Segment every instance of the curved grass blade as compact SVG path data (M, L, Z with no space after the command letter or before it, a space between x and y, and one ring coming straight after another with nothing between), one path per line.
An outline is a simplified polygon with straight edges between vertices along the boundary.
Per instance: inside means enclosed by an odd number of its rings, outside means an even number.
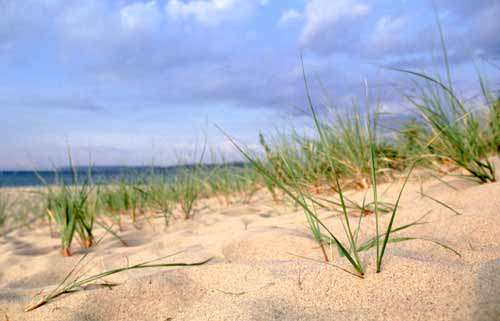
M24 311L28 312L38 308L50 302L63 294L75 292L82 288L83 286L108 276L122 272L131 270L148 268L171 267L182 267L203 265L211 260L211 258L202 261L191 263L152 263L180 253L178 252L173 254L156 259L125 267L110 270L86 277L79 276L77 275L74 280L69 281L74 274L78 267L87 256L87 254L82 257L58 286L47 295L43 297L34 303L32 303L25 307Z
M420 237L406 237L402 236L404 237L396 237L392 238L387 242L390 243L396 243L415 240L421 240L431 242L452 252L456 255L460 257L461 257L461 254L457 251L449 246L441 242L432 239ZM370 249L374 247L376 244L375 240L373 240L369 242L364 244L357 250L361 251L365 251Z

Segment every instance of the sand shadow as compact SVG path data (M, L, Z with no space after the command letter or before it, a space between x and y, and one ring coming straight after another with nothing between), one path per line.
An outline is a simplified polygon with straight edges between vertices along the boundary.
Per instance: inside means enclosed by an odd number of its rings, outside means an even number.
M454 179L447 181L445 185L449 188L449 191L455 190L458 191L463 191L480 185L481 184L477 181L471 179L463 178L457 178L459 179ZM436 183L426 188L426 193L431 193L435 192L439 193L442 189L443 188L443 183L441 182L436 182Z
M482 321L496 321L500 320L500 259L496 259L487 262L481 265L476 282L478 300L476 308L473 315L473 320Z
M133 236L135 237L129 237L125 236L127 237L122 237L122 239L125 243L125 244L121 241L120 240L116 240L112 243L114 248L115 247L120 247L131 248L143 246L143 245L148 243L152 240L144 237Z
M3 289L0 293L0 303L14 303L18 302L22 300L23 296L20 295L10 291Z
M61 281L62 275L56 271L47 271L41 272L28 277L25 277L11 281L5 285L5 288L9 289L14 289L18 290L25 289L30 289L51 286Z
M87 321L104 321L104 319L98 318L90 314L82 312L77 312L71 317L66 320L71 321L76 320Z
M324 314L317 311L311 311L311 309L291 304L284 299L276 298L269 300L259 299L249 303L249 309L252 316L249 320L271 320L275 321L282 320L325 320L332 319L332 315Z
M247 206L236 206L234 207L228 208L221 211L220 214L225 216L234 217L245 216L252 215L256 215L262 212L262 210L260 209Z
M4 236L5 240L10 243L14 246L13 253L20 256L37 256L49 254L51 252L57 248L52 246L42 247L44 248L37 247L29 243L22 241L10 236Z

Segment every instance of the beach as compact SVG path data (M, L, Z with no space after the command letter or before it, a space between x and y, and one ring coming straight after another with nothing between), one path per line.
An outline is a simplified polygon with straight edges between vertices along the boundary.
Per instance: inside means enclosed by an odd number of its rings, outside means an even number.
M282 320L500 320L500 227L498 220L500 205L500 183L480 184L458 178L447 178L442 180L411 178L403 194L395 226L400 226L418 220L427 222L397 234L418 239L390 244L380 273L375 272L375 249L360 253L366 268L364 279L341 270L353 271L344 257L339 257L336 249L327 247L331 265L324 263L321 252L308 231L306 220L301 209L284 203L276 203L268 193L259 190L248 204L221 205L215 198L201 200L191 220L176 219L167 229L159 218L143 219L136 224L126 223L119 234L128 247L99 227L95 235L103 237L98 245L90 249L83 271L96 273L177 253L161 262L195 262L211 259L208 263L199 266L132 270L106 277L105 281L116 286L88 286L76 292L65 294L31 312L22 312L34 295L57 285L87 251L77 248L70 258L60 256L59 240L51 237L47 225L42 223L30 230L22 228L0 237L0 318L9 320ZM401 179L379 185L383 201L394 201L401 185ZM334 233L341 233L342 227L337 214L321 210L317 213ZM374 215L363 217L360 239L373 237ZM351 199L362 200L369 190L347 191ZM390 215L381 215L382 224L386 224Z

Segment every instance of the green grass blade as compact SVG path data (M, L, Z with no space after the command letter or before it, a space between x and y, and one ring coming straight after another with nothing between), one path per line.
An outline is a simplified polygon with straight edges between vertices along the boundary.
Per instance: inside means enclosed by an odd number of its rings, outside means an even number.
M386 248L390 235L392 231L392 227L394 223L398 208L401 197L405 187L412 172L415 166L415 162L411 166L402 186L400 191L396 202L386 231L384 240L382 245L382 249L380 254L380 258L377 265L377 273L381 271L381 269L382 263Z

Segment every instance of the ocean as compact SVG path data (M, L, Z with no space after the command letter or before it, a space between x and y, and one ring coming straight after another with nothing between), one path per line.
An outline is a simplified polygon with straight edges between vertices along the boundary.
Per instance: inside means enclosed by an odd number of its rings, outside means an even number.
M195 167L192 165L178 165L174 166L160 167L136 166L131 167L117 166L93 167L89 169L88 167L79 167L75 169L80 183L90 174L93 182L100 184L108 184L122 180L152 177L150 175L160 176L168 180L174 178L177 172L181 170L190 170ZM40 186L48 184L54 184L62 180L69 184L74 183L73 179L74 175L72 170L68 168L62 168L55 171L49 171L45 170L41 171L22 171L0 170L0 187L17 187ZM233 162L225 165L239 168L246 166L241 162ZM213 164L207 164L202 167L208 170L221 165Z
M161 174L167 176L171 176L175 175L176 169L175 167L152 168L148 167L120 167L104 167L92 168L89 172L88 168L80 168L76 169L78 179L81 183L90 173L93 182L101 184L106 184L120 180L134 177L138 177L150 175L153 169L155 174ZM74 182L73 177L73 171L66 168L55 171L0 171L0 187L15 187L38 186L49 184L54 184L62 180L69 184Z

